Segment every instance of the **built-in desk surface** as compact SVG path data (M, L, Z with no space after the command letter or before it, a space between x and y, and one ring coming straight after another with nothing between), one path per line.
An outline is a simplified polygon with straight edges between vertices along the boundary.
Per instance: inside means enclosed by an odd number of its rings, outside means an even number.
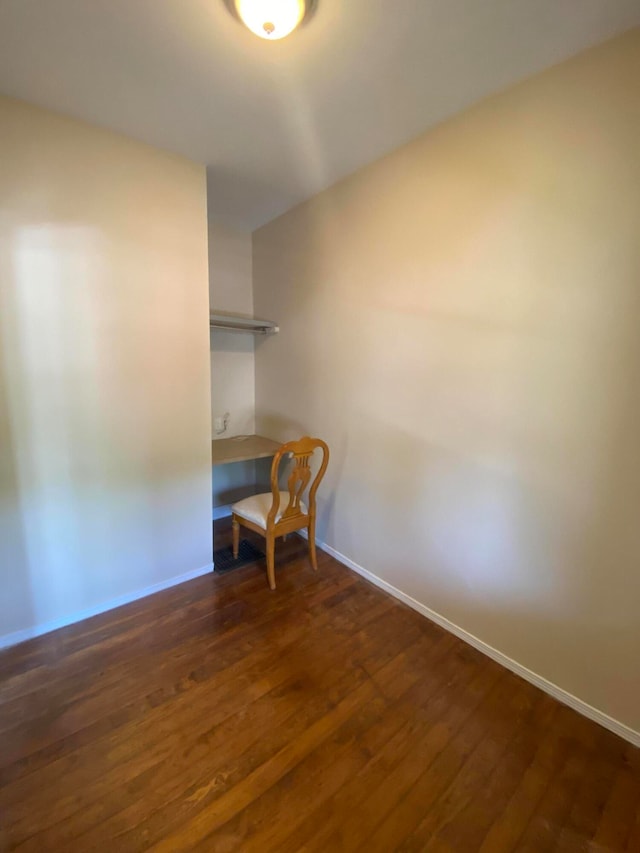
M212 465L216 466L235 462L248 461L261 458L273 457L281 443L259 435L251 435L247 437L212 440Z

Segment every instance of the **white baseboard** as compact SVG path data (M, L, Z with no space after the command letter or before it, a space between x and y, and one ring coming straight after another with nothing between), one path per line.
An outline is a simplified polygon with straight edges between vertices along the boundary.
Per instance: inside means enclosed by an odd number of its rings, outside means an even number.
M28 628L5 635L0 637L0 649L8 647L39 636L121 606L171 587L204 575L213 571L213 564L211 563L199 568L118 597L75 613Z
M448 631L488 656L498 663L534 685L564 704L628 741L636 747L640 747L640 733L597 709L505 655L444 617L356 563L327 544L318 540L317 545L341 563ZM306 531L298 531L306 537Z

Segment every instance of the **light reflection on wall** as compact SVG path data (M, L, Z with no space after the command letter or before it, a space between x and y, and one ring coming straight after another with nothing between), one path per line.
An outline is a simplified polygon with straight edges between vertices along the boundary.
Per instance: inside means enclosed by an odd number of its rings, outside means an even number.
M14 254L11 324L3 323L9 407L28 562L33 569L31 591L35 619L42 619L54 609L77 605L82 599L87 578L81 569L87 546L99 550L101 542L87 541L86 514L79 511L89 497L83 487L83 461L89 462L100 433L88 439L87 427L100 423L100 403L96 386L82 381L82 374L92 371L98 355L96 351L95 271L102 266L101 236L91 227L42 225L19 229L14 238Z

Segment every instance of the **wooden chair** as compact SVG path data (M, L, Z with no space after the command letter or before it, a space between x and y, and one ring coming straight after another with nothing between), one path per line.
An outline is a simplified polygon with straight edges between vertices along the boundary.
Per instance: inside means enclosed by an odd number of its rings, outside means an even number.
M285 537L290 533L303 528L307 528L310 560L313 569L317 570L315 538L316 512L316 491L326 471L329 459L329 448L325 442L316 438L304 437L297 441L291 441L282 445L274 456L271 469L271 492L253 496L237 502L232 508L233 556L237 559L239 544L239 530L240 524L266 537L267 572L269 585L272 590L276 589L274 567L275 539L279 536ZM311 479L310 458L317 448L322 449L322 462L309 490L308 507L301 499ZM288 492L280 490L278 477L281 460L288 455L293 458L293 467L288 478Z

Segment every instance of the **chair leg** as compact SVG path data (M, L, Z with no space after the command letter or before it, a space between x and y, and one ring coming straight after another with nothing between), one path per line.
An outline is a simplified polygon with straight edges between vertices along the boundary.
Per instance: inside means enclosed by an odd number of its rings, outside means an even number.
M317 571L317 558L316 553L315 530L315 518L311 518L309 524L308 529L308 533L309 555L311 564L314 571Z
M266 538L266 548L267 570L269 586L271 590L275 590L276 586L275 579L275 570L274 566L275 558L275 536L272 534L268 534Z
M232 538L233 558L236 559L238 558L239 546L239 530L240 526L237 518L233 515L232 524Z

